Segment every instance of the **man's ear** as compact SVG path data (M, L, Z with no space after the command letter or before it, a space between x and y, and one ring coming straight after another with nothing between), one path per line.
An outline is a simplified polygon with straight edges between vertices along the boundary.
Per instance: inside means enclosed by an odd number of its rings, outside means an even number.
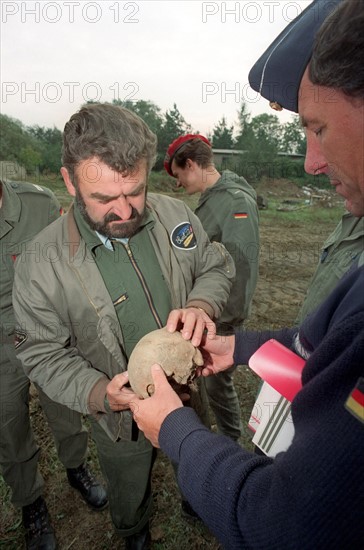
M196 166L196 162L188 158L186 162L186 163L185 167L189 169L190 170L195 170Z
M65 167L61 167L60 171L67 189L70 195L74 197L76 194L76 190L72 182L67 169Z

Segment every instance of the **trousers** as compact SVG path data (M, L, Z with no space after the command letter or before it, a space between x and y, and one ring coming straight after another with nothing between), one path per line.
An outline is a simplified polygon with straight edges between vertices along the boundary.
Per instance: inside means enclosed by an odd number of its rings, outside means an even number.
M97 448L100 466L106 483L109 502L109 510L116 532L123 538L139 532L149 520L152 507L151 474L156 455L156 451L140 430L135 430L137 436L136 441L122 440L114 442L99 425L96 420L91 418L92 436Z
M215 417L217 428L219 433L227 436L236 441L241 435L242 426L241 425L241 413L239 399L234 384L233 376L235 369L235 365L226 370L226 371L213 375L204 378L204 382L206 391L211 409Z
M12 503L18 507L22 507L35 501L43 492L44 482L38 467L40 449L36 443L29 416L29 396L30 382L24 372L20 361L16 358L14 346L9 344L2 344L0 351L0 467L4 480L12 490ZM58 456L65 468L75 468L79 466L85 461L88 443L88 433L82 423L82 415L49 399L41 390L37 388L41 405L53 435Z

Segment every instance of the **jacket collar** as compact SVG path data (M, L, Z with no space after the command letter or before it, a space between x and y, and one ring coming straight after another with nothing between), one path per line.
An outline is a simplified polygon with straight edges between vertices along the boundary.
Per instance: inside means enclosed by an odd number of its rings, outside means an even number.
M67 213L67 222L69 241L69 255L70 259L74 258L79 248L81 240L81 235L77 226L74 214L74 203L73 203ZM152 208L150 204L146 203L147 209L146 207L145 217L143 221L143 226L152 223L154 226L155 218L154 216L155 212L153 208Z

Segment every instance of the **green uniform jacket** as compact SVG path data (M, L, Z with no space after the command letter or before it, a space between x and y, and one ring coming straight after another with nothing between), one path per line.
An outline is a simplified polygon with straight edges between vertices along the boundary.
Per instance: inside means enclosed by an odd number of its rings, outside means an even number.
M45 227L60 216L61 206L51 191L40 186L24 182L2 181L2 206L0 210L0 253L1 257L0 274L0 344L14 344L14 328L15 322L12 304L12 291L14 276L14 263L16 258L23 250L26 243ZM33 248L32 254L37 255L37 250Z
M20 257L16 263L13 301L15 313L20 326L18 333L18 354L30 379L38 384L50 398L82 413L95 414L112 439L130 439L132 420L130 411L106 414L103 403L107 382L117 374L127 369L126 360L122 350L123 346L122 332L111 299L92 255L79 234L72 211L39 234L36 239L41 251L41 260L36 262L34 257ZM210 243L198 219L183 202L159 195L149 194L147 205L157 219L149 235L166 281L169 285L173 309L195 304L204 307L218 317L226 303L235 269L230 256L220 243ZM182 221L192 225L197 246L192 246L191 234L185 242L186 247L176 247L173 242L181 243L187 237L175 229L183 225Z
M364 253L364 218L355 217L350 213L346 213L342 218L338 225L333 232L328 238L322 247L320 260L309 286L307 293L298 317L299 323L320 304L321 304L336 286L341 278L350 268Z
M195 213L199 218L211 241L222 242L234 260L236 268L236 274L227 304L219 321L236 326L242 323L249 315L251 303L258 276L259 252L259 216L255 190L241 177L227 170L222 172L220 179L212 186L206 189L201 195Z

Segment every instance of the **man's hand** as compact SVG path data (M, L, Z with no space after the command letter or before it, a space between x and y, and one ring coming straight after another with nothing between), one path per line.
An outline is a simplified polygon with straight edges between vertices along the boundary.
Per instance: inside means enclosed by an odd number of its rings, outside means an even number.
M182 335L185 340L191 340L191 343L197 348L200 344L206 328L207 330L207 337L213 337L216 333L216 326L206 312L198 308L192 307L188 308L172 310L169 315L166 326L168 332L175 332L176 330L180 330Z
M203 337L200 347L204 360L204 365L200 370L200 374L207 376L221 372L231 367L234 363L235 335L225 336L219 336L215 334L211 339L208 334Z
M134 419L140 430L144 432L145 436L150 440L154 447L159 447L159 434L161 426L163 422L169 413L184 405L181 400L171 387L162 368L155 363L151 368L155 391L152 396L143 400L134 394L131 400L129 395L129 407L133 413Z
M133 391L129 388L124 387L128 382L128 372L124 372L117 375L111 380L107 386L106 391L106 396L111 410L115 411L119 411L129 409L129 405L130 397L134 395Z

